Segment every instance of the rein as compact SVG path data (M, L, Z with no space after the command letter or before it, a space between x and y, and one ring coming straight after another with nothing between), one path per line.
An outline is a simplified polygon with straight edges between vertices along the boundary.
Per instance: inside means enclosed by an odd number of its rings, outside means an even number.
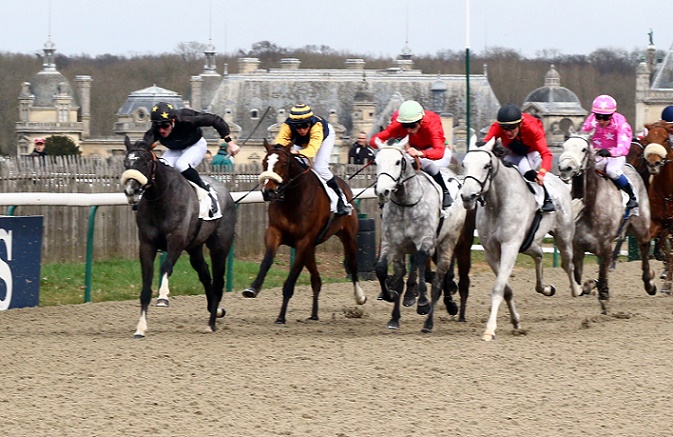
M494 163L493 165L494 154L487 150L478 149L474 149L467 152L467 153L480 152L487 153L489 156L490 164L486 175L483 181L480 180L470 175L465 175L463 182L464 185L467 179L473 179L480 187L478 198L479 203L484 206L485 201L483 197L484 192L486 191L485 187L487 182L492 185L493 178L497 175L500 166L496 169ZM497 159L496 162L497 165Z
M396 189L404 185L408 181L416 177L421 170L420 161L418 157L414 157L417 167L416 171L409 176L404 178L402 178L405 173L407 169L408 162L404 157L404 153L402 150L395 148L402 156L401 165L401 169L399 177L395 177L390 174L386 172L382 172L378 174L376 179L370 187L378 182L379 176L386 176L395 182ZM403 204L396 202L391 196L391 200L395 205L403 207L412 207L416 205L420 202L423 197L422 193L421 196L414 203L410 204Z
M294 181L307 174L312 168L312 164L311 159L302 154L293 154L283 149L277 148L279 149L272 149L283 154L287 159L285 166L285 173L286 175L290 173L290 167L292 164L292 160L305 159L309 162L309 166L304 170L298 174L279 184L276 190L281 201L284 197L284 192L291 186ZM298 161L296 165L301 165Z

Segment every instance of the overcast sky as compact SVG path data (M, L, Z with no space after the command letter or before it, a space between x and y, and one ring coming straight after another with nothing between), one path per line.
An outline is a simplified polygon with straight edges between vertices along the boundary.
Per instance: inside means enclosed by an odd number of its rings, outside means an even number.
M298 48L307 45L327 45L334 49L367 55L397 57L407 40L413 54L434 54L441 50L464 51L467 44L466 0L338 0L332 1L265 0L0 0L0 51L16 53L41 53L49 34L59 53L67 55L87 54L93 56L104 54L125 55L171 53L182 42L212 42L219 53L234 53L240 49L248 51L255 42L269 41L281 47ZM518 50L523 56L534 57L540 50L555 49L564 54L587 54L598 48L642 50L649 44L648 32L652 29L656 48L668 50L673 42L673 15L665 0L600 0L593 2L585 0L470 0L469 45L472 54L494 46Z

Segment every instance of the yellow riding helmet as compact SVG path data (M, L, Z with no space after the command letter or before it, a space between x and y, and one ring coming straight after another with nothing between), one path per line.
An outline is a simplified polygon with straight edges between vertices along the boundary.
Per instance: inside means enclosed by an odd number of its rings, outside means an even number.
M290 123L299 124L305 122L309 119L314 115L311 107L305 104L297 104L291 108L289 117Z

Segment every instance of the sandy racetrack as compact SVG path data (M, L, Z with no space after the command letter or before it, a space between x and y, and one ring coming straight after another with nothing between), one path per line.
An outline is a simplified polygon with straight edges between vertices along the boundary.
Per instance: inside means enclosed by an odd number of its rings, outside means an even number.
M363 283L369 298L361 318L352 318L352 288L349 284L325 286L321 297L320 322L306 322L310 309L310 289L300 286L290 304L287 326L274 325L281 301L280 289L264 290L256 300L245 299L238 293L226 294L224 302L228 312L214 335L199 334L206 324L205 296L172 298L170 309L150 308L148 337L144 340L132 339L138 314L137 301L12 310L0 313L2 384L0 403L2 436L402 436L665 436L673 434L673 421L669 416L673 392L671 376L673 297L647 295L640 284L639 263L622 263L612 275L612 316L602 316L595 296L571 298L563 271L547 268L547 280L557 286L557 296L547 298L533 292L533 271L517 271L512 281L523 330L513 335L506 306L501 306L496 342L483 342L481 338L488 312L493 274L487 271L473 276L466 324L459 324L441 308L432 335L420 334L423 319L410 308L404 308L399 332L386 329L392 305L376 300L378 285L374 282Z

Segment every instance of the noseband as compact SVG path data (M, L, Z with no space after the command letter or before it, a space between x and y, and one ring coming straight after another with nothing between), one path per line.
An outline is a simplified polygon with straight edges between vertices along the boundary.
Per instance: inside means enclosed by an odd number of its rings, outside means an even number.
M126 169L121 176L121 184L125 185L127 181L131 179L135 180L141 184L139 196L140 197L150 188L155 185L156 173L158 164L156 155L152 150L148 151L144 149L137 149L133 152L137 153L141 151L145 151L151 155L151 169L149 178L135 168ZM144 183L141 179L145 179Z
M413 178L417 176L418 172L421 171L421 166L419 158L416 156L414 157L417 167L416 171L407 177L403 178L407 169L408 164L407 160L404 156L404 152L396 147L391 147L391 149L395 150L400 153L401 157L401 170L399 176L397 177L392 176L390 173L384 172L378 173L375 184L378 183L379 177L384 176L388 177L395 182L395 191L402 186L408 181ZM398 206L407 207L414 206L419 203L423 196L421 195L417 201L412 204L401 204L394 201L391 197L391 201Z
M311 159L301 154L293 154L284 149L278 148L269 151L269 155L273 152L277 152L277 154L285 156L286 160L284 164L284 174L286 178L281 177L278 173L272 170L262 172L259 177L260 182L264 180L271 180L275 181L277 185L275 190L277 196L275 200L279 201L283 201L285 191L292 185L294 181L308 173L312 168ZM295 159L304 159L308 160L309 164L308 168L307 168L295 176L290 178L286 176L290 174L291 160ZM298 161L296 165L300 165Z
M483 207L484 202L483 195L486 191L485 187L488 181L489 185L489 189L495 175L496 175L499 168L495 168L498 162L497 161L497 157L494 165L494 160L495 156L491 151L479 149L474 149L467 152L468 153L480 152L488 154L490 162L489 164L487 173L484 180L480 180L473 176L467 174L464 178L463 183L464 186L467 179L473 179L479 185L480 189L479 193L477 198Z

